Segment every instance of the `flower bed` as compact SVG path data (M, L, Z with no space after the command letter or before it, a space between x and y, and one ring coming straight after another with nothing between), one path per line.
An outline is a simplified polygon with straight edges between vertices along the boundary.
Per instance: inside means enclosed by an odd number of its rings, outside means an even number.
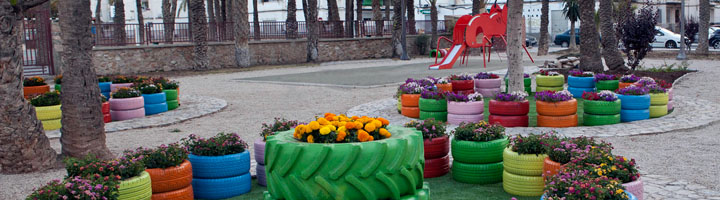
M438 79L435 85L438 91L444 93L448 92L452 92L452 85L450 81L449 77L445 77Z
M583 117L585 127L586 126L607 125L620 123L621 119L620 112L621 114L621 102L618 98L616 94L610 91L604 90L598 93L593 92L589 92L583 93L582 98L584 99L583 104L583 108L584 112Z
M167 79L160 77L161 78L156 78L152 79L154 83L158 84L162 87L164 94L165 92L167 107L168 105L168 110L172 110L176 109L179 105L179 99L178 95L179 87L179 83L176 81L171 81Z
M139 91L135 89L131 88L119 88L116 92L112 93L112 97L109 102L110 102L110 113L113 121L119 121L143 117L145 116L144 100Z
M152 188L152 199L156 199L160 200L167 199L189 200L193 199L192 180L192 168L191 164L188 160L188 152L176 142L175 144L163 145L155 149L138 148L134 151L126 151L126 153L135 157L142 158L142 161L146 168L145 170L150 176Z
M506 93L499 93L494 99L489 101L489 123L494 124L498 123L505 127L527 127L528 125L529 102L525 99L528 95L523 91L516 91L518 92Z
M447 121L447 102L445 99L445 94L433 91L426 90L421 93L421 97L419 100L419 120L431 119L435 119L441 121Z
M473 77L474 87L474 91L479 93L484 96L491 97L501 92L500 88L502 83L502 79L498 75L491 73L484 72L480 72Z
M453 124L459 124L463 122L473 123L480 121L484 119L484 104L483 97L480 93L475 93L468 95L452 93L448 93L446 97L447 103L447 112L448 110L447 119L448 123Z
M56 130L61 128L61 121L62 115L60 101L60 95L57 91L45 93L39 96L35 96L29 101L35 108L37 119L41 121L44 130Z
M618 97L621 101L621 122L627 122L646 119L649 119L650 95L648 95L649 89L632 85L627 87L623 88L617 90Z
M50 87L46 84L44 79L38 76L34 76L29 78L25 78L23 81L23 94L26 99L28 99L34 96L44 94L50 91Z
M424 154L425 162L424 173L424 178L431 178L443 176L448 173L450 169L448 151L449 153L449 138L445 131L446 125L439 121L432 119L428 119L421 122L412 121L403 125L408 128L413 128L422 133L424 141Z
M419 118L420 113L420 109L418 108L419 104L420 95L423 91L428 90L432 87L432 83L427 84L426 82L411 79L407 79L405 84L401 85L398 90L398 96L400 96L402 108L401 106L401 114L407 117L414 118Z
M508 143L507 137L505 135L504 128L500 125L490 125L482 121L475 123L463 123L451 133L455 136L452 141L452 154L454 159L452 170L453 179L460 182L478 184L496 183L502 181L503 160L502 155L503 150Z
M183 144L190 153L189 160L192 165L192 173L193 177L192 184L194 197L201 199L216 199L229 198L250 192L251 186L251 176L249 172L250 166L250 156L247 150L247 144L236 134L219 133L219 134L209 139L205 139L192 135L182 140Z
M117 189L117 199L150 199L152 195L151 180L149 174L145 171L145 167L142 161L143 157L136 157L130 154L126 154L117 159L109 161L102 161L90 155L82 159L71 158L65 159L65 164L68 177L73 177L77 176L84 177L93 177L97 178L106 177L115 177L114 180L120 180Z
M570 77L569 75L567 80L568 86L567 90L571 93L573 97L581 97L584 92L595 92L595 80L593 72L584 72L580 70L569 70Z
M513 195L524 196L540 196L543 192L543 187L544 183L542 177L544 160L547 156L543 140L552 136L551 132L540 135L531 134L527 137L519 135L511 138L508 147L503 152L503 187L506 192Z
M618 89L622 89L631 85L632 85L636 84L634 83L640 80L640 77L638 77L634 75L624 75L626 76L622 76L619 80L619 84Z
M133 86L136 81L134 77L118 76L116 76L112 78L111 91L113 93L120 89L120 88L127 87L133 87Z
M537 117L537 125L541 127L572 127L577 126L578 122L577 109L577 101L573 98L571 93L566 90L557 92L553 91L543 91L535 93Z
M619 86L619 76L606 74L596 74L594 78L595 83L596 87L596 91L608 90L613 91L617 90Z

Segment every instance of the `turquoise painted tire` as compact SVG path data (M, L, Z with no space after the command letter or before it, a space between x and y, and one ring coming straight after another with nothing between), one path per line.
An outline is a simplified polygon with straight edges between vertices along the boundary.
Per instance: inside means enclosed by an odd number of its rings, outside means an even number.
M454 159L451 171L453 179L459 182L465 183L478 184L487 184L502 182L503 162L492 163L486 164L471 164L459 162Z
M167 104L167 103L162 102L164 103L152 104L146 104L144 105L145 111L145 116L146 116L167 112L169 108Z
M501 162L503 161L503 152L509 141L507 137L504 138L485 142L468 141L458 140L453 138L451 141L451 150L453 158L456 161L465 163L470 164L483 164Z
M617 100L612 102L604 101L598 101L584 100L583 103L583 108L584 112L588 114L601 115L611 115L620 114L621 108L621 100L619 99Z
M583 120L584 120L583 124L586 126L592 126L605 125L616 124L621 122L621 116L620 114L608 115L599 115L584 113L583 116Z
M421 110L419 114L419 119L422 120L433 118L436 120L444 122L448 121L447 120L447 112L431 112L423 111Z
M539 87L562 87L565 83L565 78L563 75L553 76L536 75L536 85Z
M503 152L503 156L504 170L514 174L520 175L533 176L541 176L542 172L543 172L544 160L548 156L545 154L541 154L537 155L533 154L518 154L517 152L513 152L510 148L506 148Z
M419 100L419 108L421 111L432 112L443 112L447 111L447 103L445 99L439 100L421 98Z
M502 172L503 180L503 189L508 193L512 195L523 196L541 196L544 191L544 181L542 176L530 176L515 174L509 172L506 170Z
M222 199L229 198L241 195L247 193L251 191L251 177L250 173L246 173L241 175L225 178L209 179L197 178L193 178L192 184L194 197L196 199Z
M111 86L112 82L99 82L98 85L99 87L101 92L104 93L110 93L111 91Z
M162 93L146 94L142 94L142 96L144 99L144 103L147 104L156 104L165 103L166 101L166 96L164 92L160 92Z
M193 154L189 154L189 160L192 164L193 178L202 178L206 179L221 178L225 178L237 176L248 173L250 168L250 156L247 150L241 153L219 156L198 156Z
M581 77L569 76L567 80L567 83L569 87L580 88L595 88L595 84L594 77Z
M627 110L623 109L622 111L621 109L621 122L629 122L633 121L649 119L650 115L649 109L639 110Z
M599 91L605 90L614 91L618 89L619 87L619 81L617 80L609 80L607 81L600 81L596 82L595 87L596 85L596 90Z
M144 171L138 176L129 179L121 181L120 182L118 190L118 200L147 200L151 199L152 193L151 182L151 178L148 172Z
M649 109L649 117L651 118L655 118L664 116L668 114L668 109L667 105L651 105Z
M621 101L621 108L624 110L644 110L649 108L651 104L650 101L650 95L622 95L618 94L617 96Z
M595 88L594 87L588 88L570 87L568 87L567 90L572 94L574 98L579 99L581 99L584 92L595 92Z

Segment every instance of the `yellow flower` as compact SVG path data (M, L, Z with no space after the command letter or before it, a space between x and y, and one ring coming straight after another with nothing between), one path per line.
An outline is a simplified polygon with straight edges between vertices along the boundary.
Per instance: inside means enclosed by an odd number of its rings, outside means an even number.
M337 129L337 127L333 125L328 125L327 127L332 131L336 131Z
M304 133L305 128L304 128L305 126L301 124L299 125L295 128L295 133L299 133L300 134Z
M337 126L340 127L344 127L347 123L347 122L342 121L338 123Z
M314 139L312 135L309 135L307 138L307 142L310 143L314 143Z
M320 130L320 134L322 135L326 135L330 133L331 132L330 128L326 126L326 127L321 128Z
M363 123L359 122L355 122L355 126L354 127L359 130L363 128L364 124L363 126Z
M320 129L320 123L317 121L313 121L308 124L309 126L312 130L316 130Z
M602 176L603 172L602 174L602 171L597 171L597 174L600 176Z
M335 116L332 117L333 121L338 121L339 119L339 117Z
M613 160L612 156L608 156L607 158L611 161L613 161Z
M331 121L330 124L334 126L338 126L339 124L339 122L337 121Z
M374 127L378 128L383 126L383 123L381 121L377 120L373 120L372 123L376 126Z
M310 126L304 126L304 133L311 133L313 130Z
M345 126L339 126L341 127L337 128L337 131L340 132L345 132L347 130Z
M381 128L379 131L380 135L381 135L387 138L391 137L391 133L384 128Z
M372 132L375 131L376 127L374 123L370 123L366 124L364 129L368 132Z
M613 171L617 169L616 166L612 166L611 169L612 171L613 169Z
M328 125L329 123L329 121L324 118L318 118L317 121L320 125Z
M620 194L624 192L624 190L622 189L618 189L614 192L616 192L616 194Z
M623 161L627 161L627 158L623 156L622 159L623 157Z

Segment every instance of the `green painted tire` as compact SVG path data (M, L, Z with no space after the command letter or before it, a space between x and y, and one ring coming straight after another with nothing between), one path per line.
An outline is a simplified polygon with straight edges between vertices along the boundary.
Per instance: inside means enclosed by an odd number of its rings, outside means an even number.
M583 107L584 113L592 114L597 115L611 115L620 114L621 108L621 100L619 99L617 100L612 102L604 101L598 101L584 100L583 103Z
M465 141L453 139L451 141L451 148L452 154L454 161L470 164L483 164L501 162L503 161L503 152L509 142L507 137L501 139L485 142Z
M650 118L655 118L664 116L668 114L668 110L667 105L653 105L649 107Z
M532 154L525 154L521 155L513 151L509 148L505 148L503 152L503 156L504 170L514 174L520 175L533 176L539 176L543 173L544 159L549 156L545 154L536 155Z
M166 103L168 107L168 110L173 110L177 108L178 106L179 108L179 104L178 100L169 100L171 101L167 101Z
M510 173L507 171L503 171L502 175L503 179L503 189L508 193L513 195L524 196L541 196L544 191L544 181L542 176L526 176Z
M298 199L399 199L404 196L415 194L417 190L424 187L423 181L424 157L423 149L424 145L422 136L412 129L389 125L388 129L393 135L389 138L367 142L328 144L323 144L300 142L293 138L293 131L285 131L269 137L266 142L265 155L268 193L272 198L293 200Z
M669 95L666 93L650 93L650 104L655 106L666 105L668 105L667 104L669 100Z
M583 116L583 120L585 121L582 123L586 126L592 126L605 125L616 124L621 122L620 114L608 115L598 115L586 113L584 113Z
M447 112L434 112L420 111L419 115L419 119L422 120L433 118L436 120L444 122L448 121L447 120Z
M118 190L118 200L147 200L151 199L152 194L151 183L151 179L149 175L145 170L140 175L120 182Z
M35 107L36 115L38 120L51 120L60 119L62 115L61 109L61 105L57 105L53 106L45 106Z
M430 200L430 190L428 182L424 182L422 187L421 189L417 189L414 194L410 194L405 196L400 197L398 200ZM268 191L264 191L263 195L263 199L266 200L274 200L277 199L273 197Z
M419 108L421 111L434 112L443 112L447 111L447 101L443 99L444 100L438 100L421 98L419 100Z
M401 98L398 98L397 107L398 113L400 113L402 109L402 103Z
M54 90L60 92L61 92L61 84L55 84L54 86Z
M560 91L564 90L564 87L561 86L557 87L548 87L538 86L537 85L535 93L536 92L545 91Z
M178 94L177 90L173 90L175 89L171 90L163 90L163 93L164 91L166 97L166 101L175 100L179 99L178 98Z
M617 80L609 80L607 81L599 81L595 83L596 85L596 91L601 92L599 91L606 90L613 91L613 92L619 88L619 81Z
M563 75L553 76L536 75L536 85L539 87L560 87L564 86L565 82L565 78Z
M486 164L471 164L459 162L454 159L451 171L453 179L459 182L465 183L478 184L487 184L502 182L503 163L501 162Z

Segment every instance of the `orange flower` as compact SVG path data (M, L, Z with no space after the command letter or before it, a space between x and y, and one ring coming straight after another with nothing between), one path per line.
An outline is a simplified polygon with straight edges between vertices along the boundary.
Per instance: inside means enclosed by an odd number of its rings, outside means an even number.
M382 118L378 118L376 119L382 122L382 125L389 125L389 120Z
M355 122L355 128L358 129L362 129L364 125L362 124L364 123L359 122Z
M377 128L382 127L382 125L383 125L381 121L377 120L373 120L372 122L375 126Z
M312 135L308 135L307 138L307 142L309 143L313 143L314 141L314 139Z
M362 142L368 141L371 136L366 132L362 130L359 130L358 132L358 136L357 136L359 141Z
M371 132L375 131L376 128L374 123L370 123L366 124L364 128L367 132Z
M325 112L324 117L332 116L335 116L335 114L331 113L326 113Z
M345 133L347 132L341 131L339 132L338 132L336 140L337 141L339 142L344 140L347 134Z
M352 120L356 120L360 118L356 116L352 116Z
M374 139L374 137L373 136L369 136L368 140L366 141L373 141Z
M345 124L346 129L351 130L349 129L354 129L355 123L351 122L349 122Z
M379 131L380 135L381 135L387 138L391 137L391 133L384 128L381 128Z

